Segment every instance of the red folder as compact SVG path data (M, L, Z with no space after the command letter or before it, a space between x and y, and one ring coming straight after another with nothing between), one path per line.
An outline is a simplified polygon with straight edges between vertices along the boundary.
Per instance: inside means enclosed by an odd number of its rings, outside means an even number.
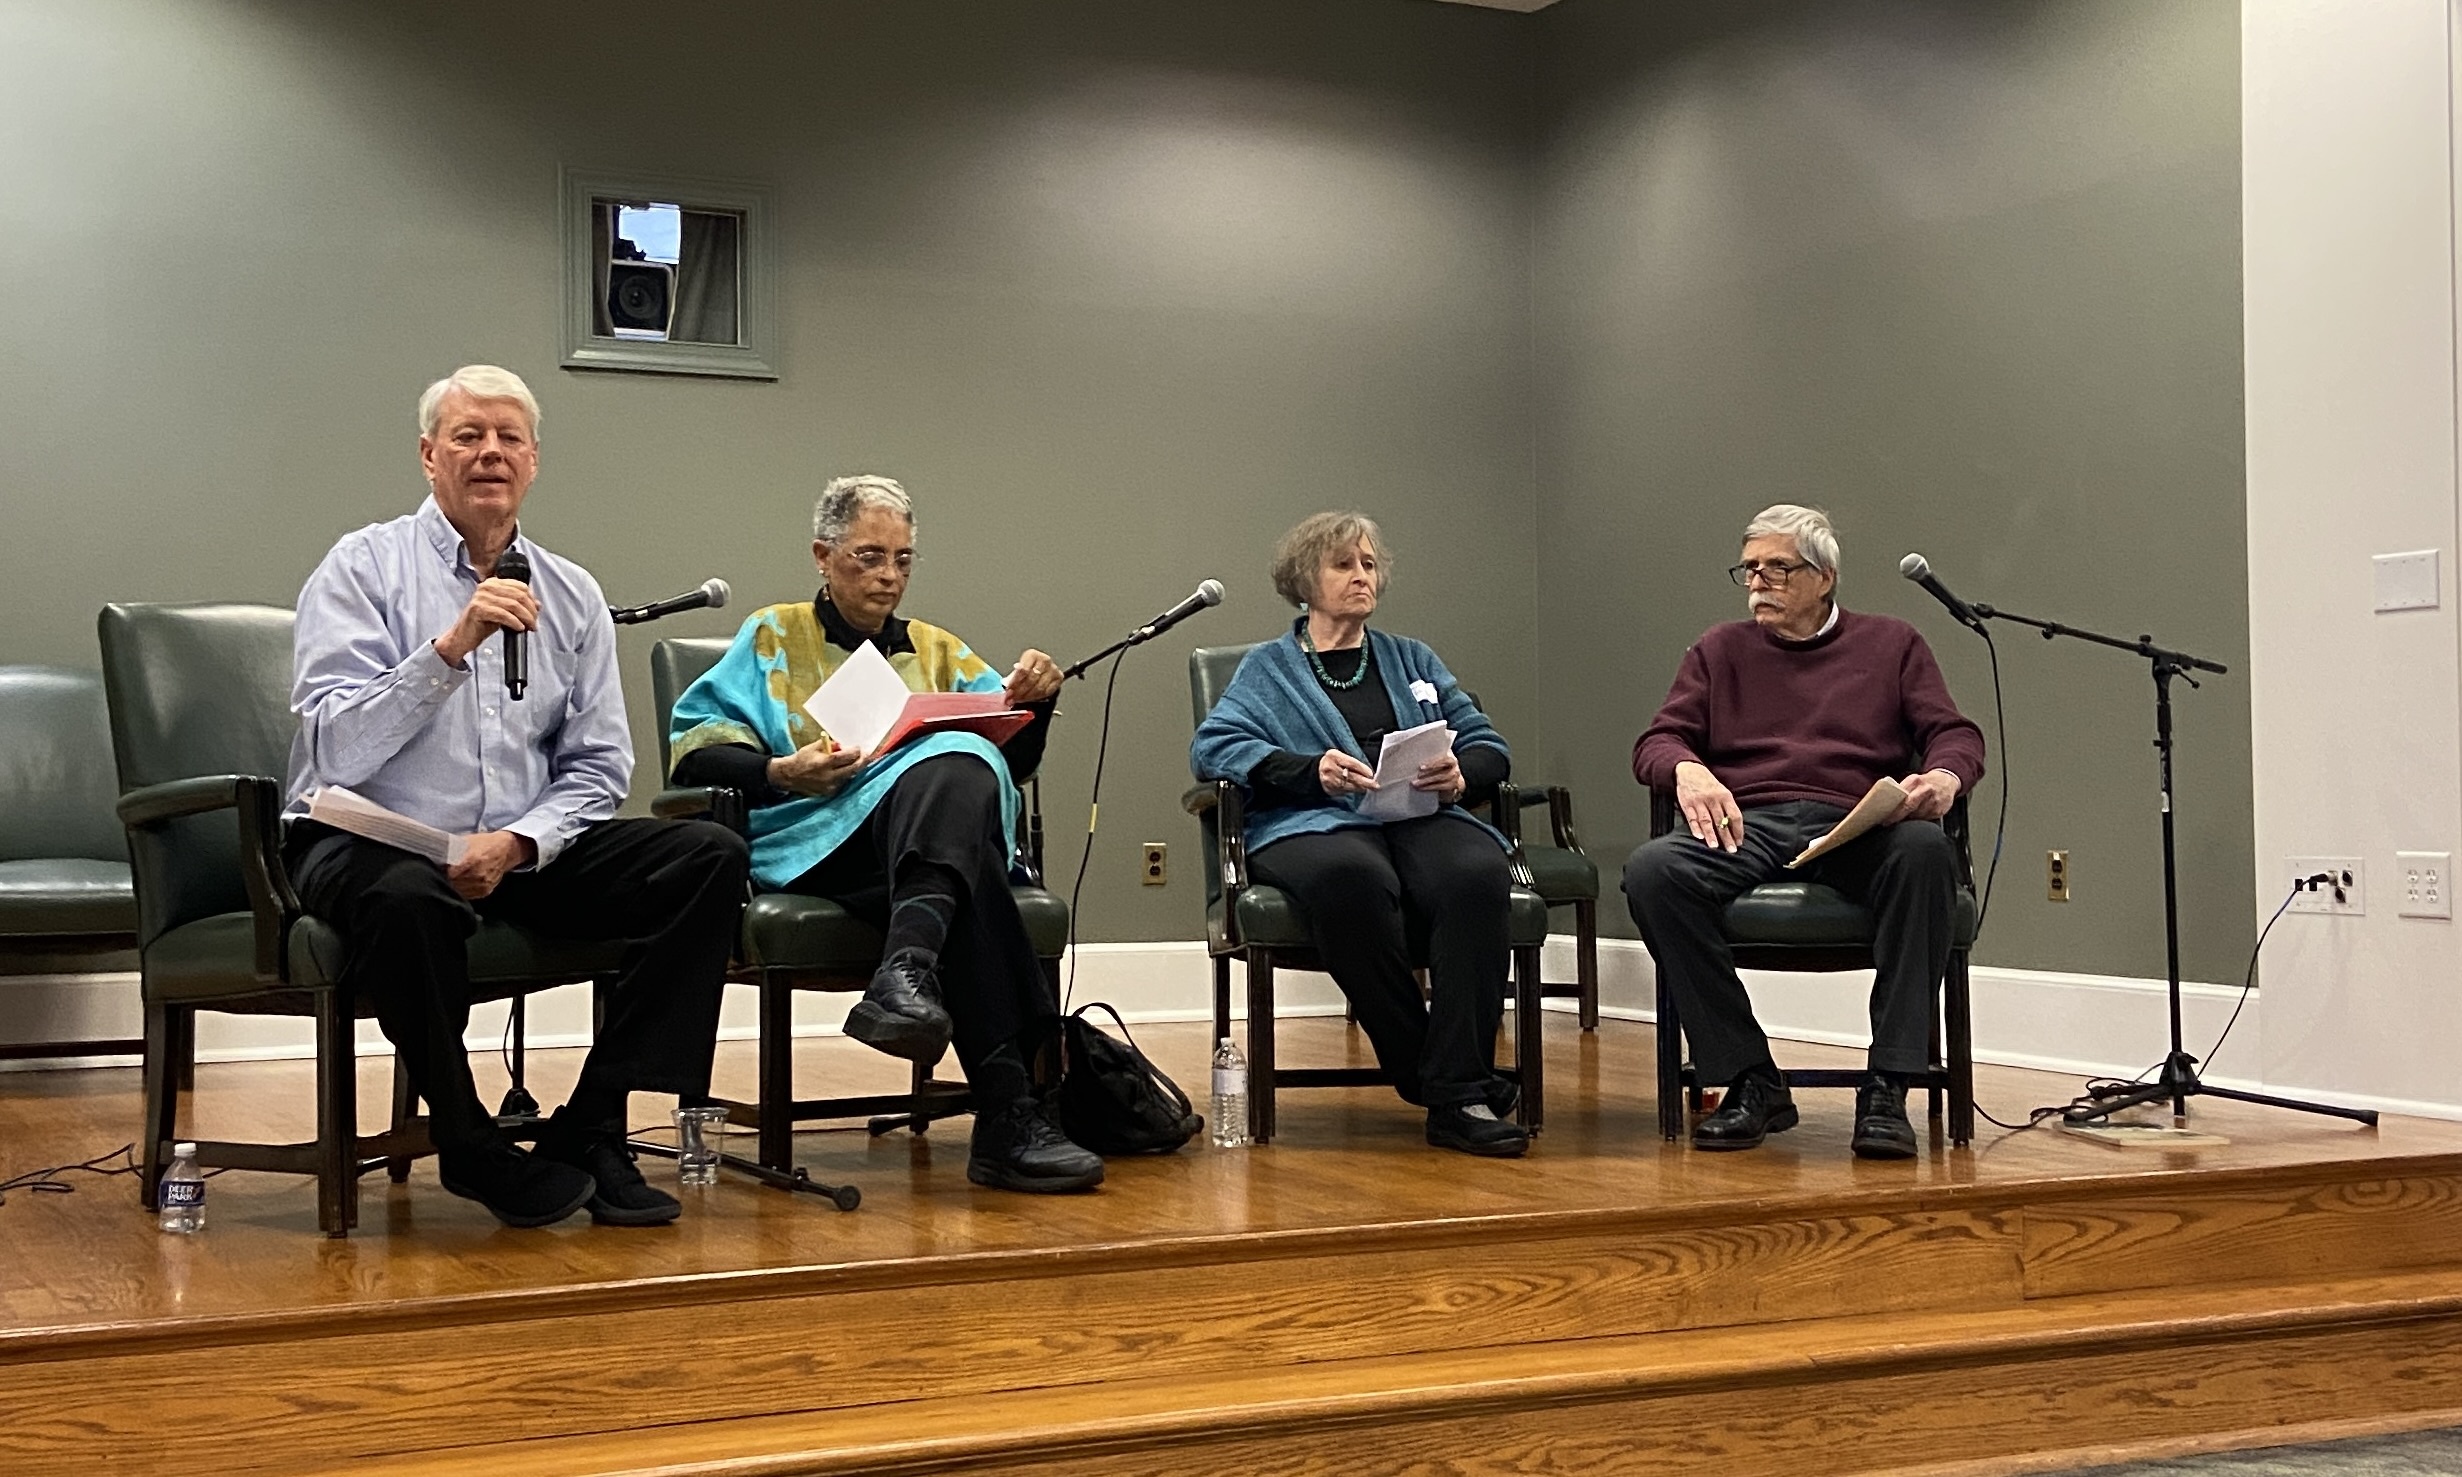
M1033 713L1007 707L1005 693L918 693L908 698L897 719L866 760L890 752L911 739L942 733L974 733L999 748L1033 721Z

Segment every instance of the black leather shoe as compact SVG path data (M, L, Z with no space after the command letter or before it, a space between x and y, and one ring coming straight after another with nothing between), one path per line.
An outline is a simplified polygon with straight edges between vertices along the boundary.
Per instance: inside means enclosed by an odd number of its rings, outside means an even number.
M1797 1125L1800 1116L1783 1081L1752 1070L1738 1077L1726 1089L1720 1108L1693 1127L1692 1142L1696 1149L1719 1151L1748 1149L1760 1146L1768 1134L1785 1131Z
M1522 1127L1511 1120L1470 1111L1470 1105L1450 1105L1429 1108L1426 1123L1426 1139L1432 1145L1484 1157L1521 1157L1528 1148L1528 1135Z
M1903 1159L1915 1157L1918 1143L1905 1109L1906 1085L1878 1072L1868 1077L1858 1089L1852 1148L1857 1157L1872 1159Z
M977 1112L971 1139L967 1175L973 1184L1029 1193L1058 1193L1092 1189L1104 1180L1104 1166L1100 1157L1069 1140L1051 1121L1038 1101L1027 1097L990 1112Z
M562 1221L591 1201L598 1189L591 1175L570 1165L540 1158L498 1138L469 1148L439 1150L438 1160L441 1183L449 1193L478 1202L508 1228L538 1228Z
M879 965L864 996L848 1015L843 1028L847 1036L892 1056L927 1066L939 1060L951 1041L952 1021L942 1002L934 967L902 952Z
M608 1130L572 1130L552 1120L535 1149L536 1158L573 1167L591 1176L596 1189L586 1202L593 1222L623 1226L650 1226L671 1223L681 1214L680 1200L647 1184L619 1132Z

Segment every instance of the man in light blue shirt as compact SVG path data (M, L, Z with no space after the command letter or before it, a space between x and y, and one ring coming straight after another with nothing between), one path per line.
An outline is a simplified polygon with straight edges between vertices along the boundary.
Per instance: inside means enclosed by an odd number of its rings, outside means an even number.
M538 469L537 402L517 375L486 365L463 367L420 398L420 455L432 492L415 513L345 535L311 575L298 600L292 705L300 720L288 778L286 861L304 906L345 936L342 986L368 998L426 1102L444 1187L481 1203L509 1226L547 1225L587 1206L597 1221L631 1225L671 1222L681 1205L645 1182L623 1145L628 1092L706 1093L723 979L744 896L749 861L741 838L713 823L614 819L634 765L607 602L587 571L523 538L517 516ZM465 943L483 915L570 937L626 941L625 964L577 1087L529 1153L504 1138L479 1100L463 1044L470 994ZM468 840L451 867L306 818L312 794L332 784ZM527 639L527 686L511 691L504 633Z

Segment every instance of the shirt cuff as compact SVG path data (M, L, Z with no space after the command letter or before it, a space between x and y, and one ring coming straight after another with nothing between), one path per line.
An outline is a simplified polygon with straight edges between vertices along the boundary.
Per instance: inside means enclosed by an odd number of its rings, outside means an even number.
M398 667L400 681L410 687L422 702L431 703L442 701L472 677L474 669L454 667L443 659L431 640L421 642Z
M567 823L533 813L497 829L531 840L538 855L529 869L543 870L554 860L569 839Z

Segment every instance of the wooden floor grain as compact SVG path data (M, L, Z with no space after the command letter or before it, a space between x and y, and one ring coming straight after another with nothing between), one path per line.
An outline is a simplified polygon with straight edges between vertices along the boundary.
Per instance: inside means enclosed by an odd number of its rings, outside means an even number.
M2229 1143L2173 1152L2115 1149L2038 1129L1883 1165L1847 1153L1851 1093L1803 1093L1804 1125L1752 1154L1701 1154L1656 1138L1648 1028L1614 1022L1588 1037L1551 1017L1549 1130L1526 1161L1481 1161L1426 1148L1417 1114L1379 1088L1291 1092L1273 1146L1114 1161L1099 1193L1044 1199L973 1188L963 1179L964 1119L926 1134L804 1133L799 1159L867 1195L852 1215L734 1178L693 1192L677 1226L510 1232L441 1190L425 1163L403 1187L372 1178L356 1235L321 1238L306 1181L237 1172L214 1179L202 1237L161 1237L122 1177L0 1205L0 1470L151 1469L174 1447L190 1470L619 1471L1624 1471L1700 1465L1768 1473L1896 1470L1914 1457L1993 1461L2065 1440L2126 1445L2207 1438L2262 1424L2461 1410L2462 1240L2462 1126L2392 1120L2377 1130L2223 1103L2198 1118ZM114 1149L138 1115L131 1072L0 1074L0 1175ZM202 1067L196 1129L221 1136L304 1134L310 1071L285 1063ZM887 1091L901 1068L839 1039L801 1046L805 1090ZM1284 1058L1305 1066L1359 1060L1356 1033L1328 1018L1289 1024ZM1192 1025L1141 1027L1143 1044L1183 1082L1203 1083L1208 1032ZM2072 1090L2062 1079L1986 1069L1983 1103L2008 1118ZM538 1053L532 1080L551 1103L578 1065L574 1052ZM749 1049L721 1049L721 1090L748 1088ZM369 1061L365 1095L378 1102L388 1063Z
M75 1195L13 1194L0 1210L0 1335L290 1310L376 1308L414 1300L787 1268L886 1270L917 1259L1329 1232L1356 1239L1382 1226L1587 1211L1699 1227L1713 1244L1742 1207L1911 1190L1959 1191L1959 1216L2039 1199L2045 1182L2140 1181L2148 1223L2113 1229L2100 1205L2069 1226L2039 1215L2028 1225L2041 1292L2130 1285L2106 1244L2113 1238L2210 1237L2214 1253L2296 1267L2307 1235L2336 1216L2328 1203L2312 1224L2166 1226L2166 1177L2332 1162L2352 1165L2462 1154L2462 1126L2391 1118L2378 1130L2229 1103L2199 1104L2198 1123L2233 1140L2226 1146L2171 1151L2119 1150L2042 1130L2010 1135L1988 1127L1969 1150L1949 1150L1937 1133L1913 1164L1856 1161L1846 1150L1852 1094L1804 1092L1804 1124L1753 1153L1709 1155L1665 1143L1655 1133L1649 1027L1610 1021L1588 1036L1551 1014L1549 1127L1525 1161L1482 1161L1425 1147L1418 1113L1380 1088L1286 1092L1279 1139L1264 1148L1113 1161L1098 1193L1037 1198L971 1187L962 1174L968 1119L943 1122L925 1136L823 1130L798 1135L798 1157L819 1179L855 1182L867 1197L852 1215L733 1178L689 1196L683 1220L654 1231L595 1228L581 1217L548 1231L511 1231L442 1190L425 1160L405 1187L367 1180L360 1228L346 1241L316 1235L313 1188L305 1179L233 1171L211 1182L208 1231L195 1238L162 1237L137 1207L133 1180L74 1177ZM128 1140L140 1115L133 1070L0 1073L0 1177L108 1152ZM310 1068L287 1062L202 1066L194 1128L219 1136L307 1134ZM799 1082L807 1090L891 1090L899 1064L838 1038L799 1045ZM1984 1068L1978 1091L1985 1107L2010 1120L2075 1090L2064 1078ZM1357 1034L1337 1019L1293 1021L1283 1029L1285 1062L1320 1066L1364 1059ZM1203 1088L1207 1029L1193 1024L1141 1026L1138 1039L1179 1081ZM578 1052L534 1052L531 1082L551 1105L577 1070ZM750 1046L731 1042L720 1049L720 1089L749 1093ZM2433 1229L2454 1215L2442 1186L2420 1184L2411 1217ZM1945 1225L1930 1233L1930 1268L1953 1264L1964 1229ZM363 1062L363 1103L382 1102L389 1061ZM659 1123L668 1103L639 1098L635 1123ZM1791 1061L1852 1060L1846 1054L1796 1046ZM502 1068L480 1061L482 1092L500 1091ZM2064 1258L2061 1237L2097 1246L2096 1256Z

